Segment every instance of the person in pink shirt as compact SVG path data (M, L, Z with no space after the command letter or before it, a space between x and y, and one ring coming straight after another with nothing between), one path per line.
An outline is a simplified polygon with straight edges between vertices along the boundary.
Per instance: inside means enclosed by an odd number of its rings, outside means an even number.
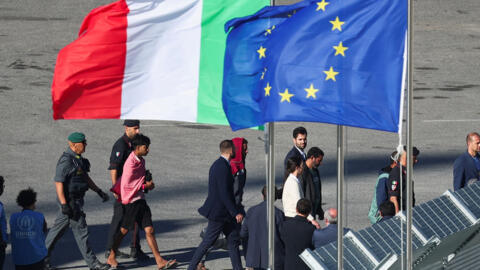
M134 228L135 222L144 229L148 244L155 258L156 263L159 269L168 269L176 264L176 260L167 260L160 256L157 243L155 238L153 224L151 215L151 211L145 200L145 192L152 190L155 186L149 173L146 173L144 156L149 152L150 139L146 136L142 134L136 134L132 141L133 150L125 162L122 176L120 180L120 191L122 204L125 205L125 213L120 230L120 234L116 237L108 258L107 263L113 268L118 268L118 263L115 258L115 252L118 248L123 238L128 232Z

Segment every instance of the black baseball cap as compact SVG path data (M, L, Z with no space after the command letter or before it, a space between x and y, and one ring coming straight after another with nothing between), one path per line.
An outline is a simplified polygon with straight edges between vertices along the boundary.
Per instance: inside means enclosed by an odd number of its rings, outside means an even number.
M139 126L140 124L140 120L136 120L128 119L126 121L125 119L123 125L128 127L132 127Z

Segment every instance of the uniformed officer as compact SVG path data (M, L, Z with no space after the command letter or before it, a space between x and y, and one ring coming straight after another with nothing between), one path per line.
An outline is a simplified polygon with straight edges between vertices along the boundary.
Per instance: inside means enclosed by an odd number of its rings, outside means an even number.
M407 206L407 200L406 196L407 192L406 187L407 167L407 148L405 145L403 150L397 163L392 169L389 174L389 177L387 183L389 201L393 203L395 207L395 214L402 210L406 210ZM417 157L420 153L417 147L413 147L412 156L413 166L418 162ZM412 182L412 197L413 208L415 205L415 194L413 190L413 179Z
M48 254L45 260L46 261L47 269L51 269L49 259L57 241L62 237L68 226L70 226L79 249L89 268L95 270L105 270L111 267L107 264L101 263L97 258L88 244L88 230L84 211L83 213L84 195L88 189L92 189L101 197L103 202L108 201L109 197L95 184L88 174L90 170L90 165L89 161L80 155L85 152L87 142L83 133L75 132L68 136L68 148L62 155L57 163L55 179L54 178L60 210L53 225L48 234L45 241Z
M140 120L124 120L125 133L113 145L110 157L110 165L108 168L113 186L115 186L117 179L121 178L123 171L123 167L126 160L132 151L132 146L131 142L134 136L140 132ZM105 256L107 259L114 241L115 235L119 233L120 227L124 213L124 207L116 194L114 193L116 199L114 203L113 214L109 230ZM116 257L123 258L133 257L134 259L145 260L149 259L149 256L144 253L141 249L139 238L139 234L138 225L136 225L134 230L132 230L132 239L130 256L120 251L115 251Z

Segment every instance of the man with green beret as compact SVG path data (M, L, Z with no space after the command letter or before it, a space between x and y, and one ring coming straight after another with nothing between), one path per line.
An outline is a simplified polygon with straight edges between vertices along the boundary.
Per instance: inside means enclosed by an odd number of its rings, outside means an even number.
M103 202L108 201L109 197L95 184L88 174L90 170L90 165L89 161L80 155L85 152L87 142L84 134L79 132L73 132L68 137L68 148L62 155L59 160L56 167L56 173L54 178L60 211L57 215L56 219L45 240L48 254L45 260L48 269L51 269L49 258L57 241L62 237L69 225L72 230L78 247L89 268L93 270L105 270L111 267L107 264L101 263L97 258L88 244L88 229L83 210L84 198L85 193L90 189L94 191L101 197Z

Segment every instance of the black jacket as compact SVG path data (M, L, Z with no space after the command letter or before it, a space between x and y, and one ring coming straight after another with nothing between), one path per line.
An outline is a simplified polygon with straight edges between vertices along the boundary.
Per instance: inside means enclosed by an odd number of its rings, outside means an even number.
M303 163L302 168L303 166L303 171L301 176L299 180L300 180L301 186L304 193L304 198L310 200L312 204L312 216L314 216L314 214L319 215L320 219L323 220L324 211L321 207L322 202L321 189L321 183L320 174L316 168L312 169L318 174L320 188L320 192L319 197L320 200L319 205L313 205L315 202L315 185L313 180L313 176L310 170L306 165L306 163Z
M301 158L304 162L305 160L305 158L304 157L294 145L290 151L289 151L285 157L284 162L284 172L286 171L286 167L287 161L289 158L294 157L296 156Z
M285 265L284 269L287 270L293 269L298 270L304 269L309 270L309 268L303 261L299 256L304 250L308 248L313 249L312 238L313 233L315 228L306 218L297 215L294 218L288 219L284 222L281 231L281 236L283 241L285 245Z

